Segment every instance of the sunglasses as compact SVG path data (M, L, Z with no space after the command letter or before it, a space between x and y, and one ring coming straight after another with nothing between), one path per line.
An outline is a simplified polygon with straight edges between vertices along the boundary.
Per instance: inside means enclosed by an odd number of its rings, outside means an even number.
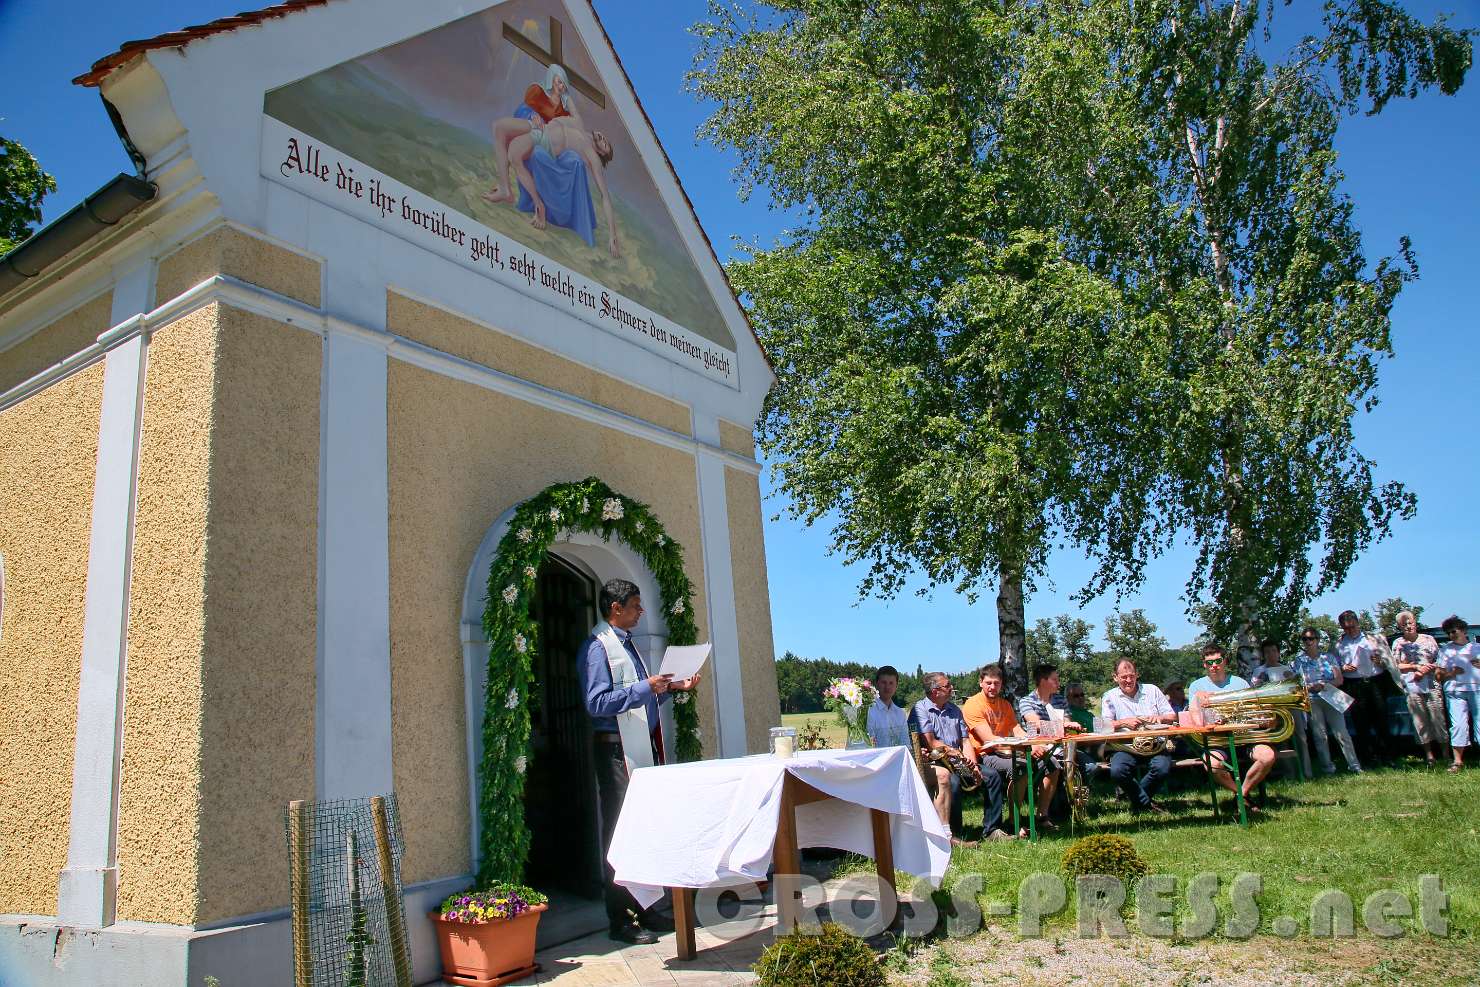
M1224 660L1223 658L1208 658L1203 660L1203 664L1207 667L1214 667L1223 664Z
M1313 642L1319 639L1315 636L1303 636L1301 639L1302 642Z

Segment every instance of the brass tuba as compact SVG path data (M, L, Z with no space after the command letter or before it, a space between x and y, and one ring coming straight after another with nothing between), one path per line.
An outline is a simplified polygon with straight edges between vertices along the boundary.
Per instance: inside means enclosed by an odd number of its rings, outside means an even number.
M1294 732L1294 712L1310 712L1310 700L1302 678L1294 677L1261 686L1221 693L1207 697L1203 705L1204 715L1215 713L1217 721L1240 728L1232 735L1236 744L1243 745L1259 743L1276 744L1288 739ZM1202 747L1210 740L1206 735L1190 735L1188 739Z

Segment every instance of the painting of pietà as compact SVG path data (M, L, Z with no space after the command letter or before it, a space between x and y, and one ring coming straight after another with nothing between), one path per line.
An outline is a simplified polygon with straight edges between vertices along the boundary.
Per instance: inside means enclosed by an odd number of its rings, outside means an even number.
M735 343L613 101L611 85L627 86L626 79L604 79L570 25L571 17L560 0L510 0L421 35L343 63L267 93L264 113L638 302L728 350Z

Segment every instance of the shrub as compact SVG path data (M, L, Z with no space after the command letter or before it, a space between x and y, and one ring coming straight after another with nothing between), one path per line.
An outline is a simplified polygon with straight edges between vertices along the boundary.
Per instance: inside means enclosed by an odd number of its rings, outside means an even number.
M1150 868L1129 839L1117 835L1097 834L1079 839L1068 848L1062 857L1062 866L1065 873L1071 880L1080 876L1095 875L1112 876L1128 884L1149 873Z
M886 978L871 948L861 939L835 923L825 923L818 934L792 933L767 948L752 968L757 975L759 987L885 987Z

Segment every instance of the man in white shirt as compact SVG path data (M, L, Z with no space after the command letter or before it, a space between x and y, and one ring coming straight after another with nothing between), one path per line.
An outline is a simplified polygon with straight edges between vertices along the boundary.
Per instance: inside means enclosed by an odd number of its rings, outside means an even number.
M1206 674L1192 683L1189 687L1193 708L1204 709L1209 698L1223 692L1229 692L1249 688L1248 682L1240 676L1229 674L1221 645L1210 643L1202 648L1203 662ZM1250 794L1269 774L1276 760L1275 750L1269 745L1261 743L1245 749L1250 764L1244 775L1241 791L1245 805L1251 807ZM1225 751L1210 747L1209 751L1212 777L1218 784L1231 792L1238 793L1240 789L1232 776ZM1210 722L1215 718L1205 713L1203 722Z
M867 713L867 732L874 747L909 746L908 711L893 702L898 686L898 672L892 665L884 665L877 670L874 681L878 696Z
M1386 697L1381 680L1387 673L1387 649L1384 641L1361 631L1357 615L1352 610L1345 610L1338 618L1343 634L1336 643L1335 650L1340 660L1343 674L1343 689L1356 701L1349 711L1353 726L1353 739L1363 762L1370 764L1376 760L1385 760L1390 757L1393 745L1388 721Z
M1150 724L1175 724L1176 717L1165 695L1155 685L1139 683L1136 664L1128 658L1122 658L1115 665L1116 688L1105 693L1101 702L1101 716L1111 720L1113 730L1135 730ZM1133 814L1148 810L1160 813L1166 812L1151 800L1169 775L1172 767L1172 758L1166 753L1143 757L1124 751L1117 751L1110 757L1110 775L1130 801ZM1134 775L1143 763L1148 768L1139 780Z

